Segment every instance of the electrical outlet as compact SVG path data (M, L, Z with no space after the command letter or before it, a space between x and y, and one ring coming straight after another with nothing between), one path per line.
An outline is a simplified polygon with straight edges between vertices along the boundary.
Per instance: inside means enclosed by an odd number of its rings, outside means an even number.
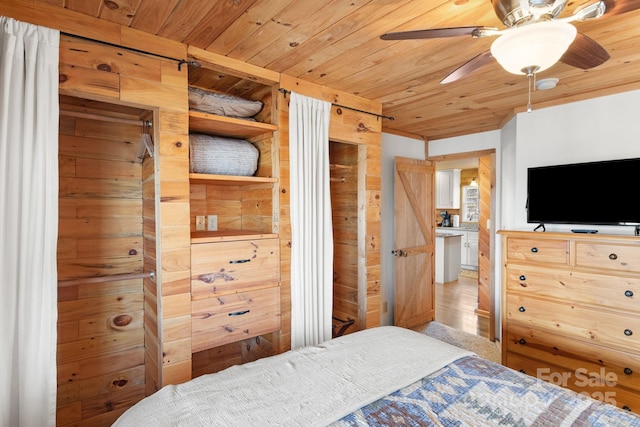
M196 216L196 231L204 231L205 229L205 216Z
M217 231L218 225L217 218L218 220L217 215L208 215L207 218L207 230L210 231Z

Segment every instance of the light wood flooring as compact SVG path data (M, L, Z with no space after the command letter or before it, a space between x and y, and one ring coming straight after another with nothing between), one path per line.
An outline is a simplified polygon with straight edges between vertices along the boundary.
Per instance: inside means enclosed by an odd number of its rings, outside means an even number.
M478 295L477 278L472 278L463 276L459 276L457 281L451 282L444 284L440 283L436 283L436 321L451 327L484 337L489 337L489 319L483 316L479 316L475 313Z

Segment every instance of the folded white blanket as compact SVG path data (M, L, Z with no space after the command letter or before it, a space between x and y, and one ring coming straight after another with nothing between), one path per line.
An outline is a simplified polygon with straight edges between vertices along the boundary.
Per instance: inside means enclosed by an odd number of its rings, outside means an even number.
M294 350L246 364L232 367L215 374L205 375L183 384L167 386L133 406L116 421L115 426L268 426L325 426L369 403L412 383L454 361L471 353L411 330L390 326L384 326L354 333L317 345Z

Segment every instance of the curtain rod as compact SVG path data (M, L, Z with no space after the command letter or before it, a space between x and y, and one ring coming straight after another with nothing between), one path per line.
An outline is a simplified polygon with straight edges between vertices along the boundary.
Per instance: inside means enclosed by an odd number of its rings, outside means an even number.
M182 65L186 64L193 67L198 68L202 65L198 61L191 61L183 59L179 59L171 57L153 53L130 47L128 47L104 41L65 32L61 32L61 34L68 36L109 46L117 48L124 49L137 53L154 56L160 58L175 61L178 63L178 71L182 71L181 70Z
M332 103L332 105L336 106L336 107L348 109L354 111L363 113L375 116L378 118L381 118L390 120L394 120L394 117L390 116L387 116L375 113L346 106L338 104ZM278 90L284 94L286 97L286 94L291 93L291 91L283 88L279 88Z

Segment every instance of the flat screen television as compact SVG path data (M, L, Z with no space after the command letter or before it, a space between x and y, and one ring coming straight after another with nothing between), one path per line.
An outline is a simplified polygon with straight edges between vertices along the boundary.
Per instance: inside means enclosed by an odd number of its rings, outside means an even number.
M640 158L591 162L528 168L527 193L527 223L548 224L627 225L640 225L640 210L634 187L640 176Z

